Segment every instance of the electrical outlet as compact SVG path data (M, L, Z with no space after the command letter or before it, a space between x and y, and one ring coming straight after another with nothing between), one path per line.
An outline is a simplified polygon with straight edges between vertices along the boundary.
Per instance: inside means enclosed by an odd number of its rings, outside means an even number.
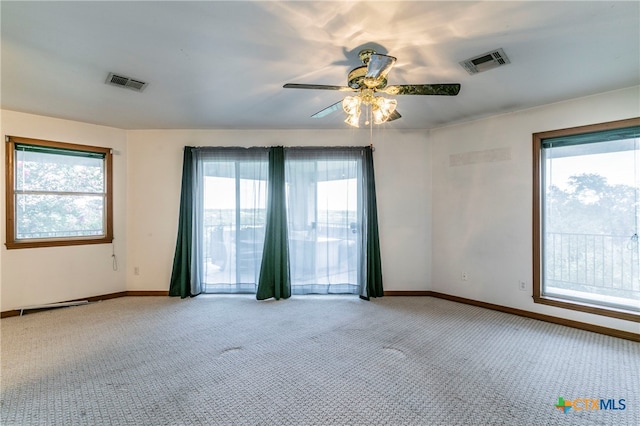
M134 275L139 275L140 271L139 272L139 268L140 267L136 266L134 268Z
M467 272L462 272L461 275L461 280L464 281L468 281L468 277L469 279Z
M519 281L519 288L521 291L525 291L527 290L526 287L526 282L524 281Z

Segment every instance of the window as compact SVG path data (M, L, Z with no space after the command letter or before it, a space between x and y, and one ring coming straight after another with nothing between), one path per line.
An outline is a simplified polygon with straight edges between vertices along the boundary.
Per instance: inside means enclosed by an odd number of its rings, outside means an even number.
M7 200L6 245L8 249L105 243L111 243L113 238L112 213L112 156L109 148L96 147L8 136L6 148L6 192Z
M640 244L639 240L640 118L615 122L534 134L534 302L640 322Z

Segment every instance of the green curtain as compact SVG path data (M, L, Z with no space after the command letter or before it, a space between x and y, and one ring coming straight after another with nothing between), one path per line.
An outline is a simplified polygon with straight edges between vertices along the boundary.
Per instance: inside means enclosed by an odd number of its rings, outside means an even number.
M193 224L193 182L194 178L193 147L184 147L182 184L179 214L178 234L169 291L169 296L179 296L182 298L198 295L192 293Z
M371 297L382 297L384 294L383 286L378 226L377 207L372 147L365 147L363 155L363 176L365 192L366 235L365 237L366 245L363 249L366 254L365 266L366 272L366 286L361 293L360 297L367 300Z
M286 207L284 147L272 147L269 152L267 210L265 237L263 253L256 298L261 301L270 298L289 298L291 294Z

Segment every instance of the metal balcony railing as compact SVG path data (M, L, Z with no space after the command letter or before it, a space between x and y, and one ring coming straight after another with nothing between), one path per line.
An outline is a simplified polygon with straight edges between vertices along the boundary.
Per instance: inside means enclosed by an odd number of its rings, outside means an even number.
M640 301L640 261L638 239L627 236L561 233L545 233L543 262L545 286L601 295L625 298Z

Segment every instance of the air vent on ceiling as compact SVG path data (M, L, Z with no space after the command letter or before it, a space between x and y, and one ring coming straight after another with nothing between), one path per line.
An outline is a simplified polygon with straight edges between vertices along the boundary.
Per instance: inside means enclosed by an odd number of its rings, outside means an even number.
M504 52L502 48L500 48L495 50L482 54L460 62L460 64L466 69L469 74L474 74L492 69L501 66L511 63L510 61Z
M106 82L108 84L120 87L126 88L140 92L144 90L148 84L144 82L138 80L123 76L115 74L111 72L108 76Z

